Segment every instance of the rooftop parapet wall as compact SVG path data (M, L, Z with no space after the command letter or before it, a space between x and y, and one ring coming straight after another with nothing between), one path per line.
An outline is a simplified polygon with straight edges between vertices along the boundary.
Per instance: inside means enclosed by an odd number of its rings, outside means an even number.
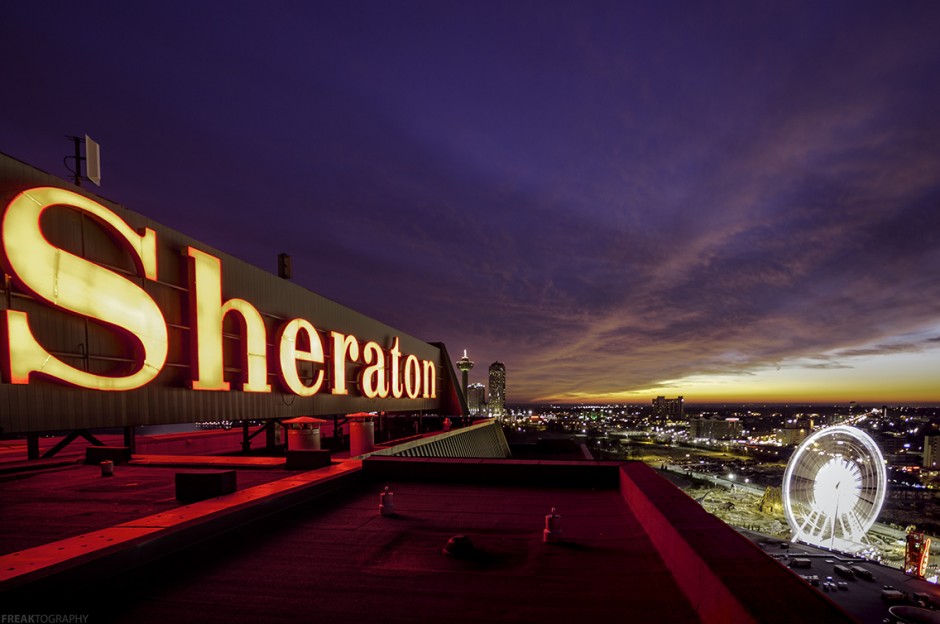
M854 622L852 617L769 557L750 541L707 512L684 493L662 478L646 465L637 461L622 465L620 472L621 494L668 566L683 592L696 608L704 623L751 622L784 624L797 621Z
M618 486L619 462L583 462L540 460L515 460L460 458L400 457L374 455L362 461L365 477L378 481L408 481L494 485L519 485L531 487L568 487L580 489L600 489L615 490Z

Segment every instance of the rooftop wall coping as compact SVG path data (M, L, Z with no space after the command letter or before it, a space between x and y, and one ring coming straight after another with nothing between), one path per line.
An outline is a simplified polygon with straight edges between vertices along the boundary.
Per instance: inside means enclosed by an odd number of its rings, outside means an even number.
M786 623L798 621L855 622L854 618L765 553L754 543L708 512L681 490L664 479L640 461L621 465L620 494L637 517L683 590L699 611L703 622L735 622Z

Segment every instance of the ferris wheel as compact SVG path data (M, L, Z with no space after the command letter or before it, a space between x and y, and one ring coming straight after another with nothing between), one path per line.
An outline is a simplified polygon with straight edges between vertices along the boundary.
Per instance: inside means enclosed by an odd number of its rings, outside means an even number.
M864 537L877 518L884 502L887 486L885 461L877 445L869 435L857 428L844 425L837 425L817 431L805 439L791 457L784 474L782 494L786 518L793 532L793 540L841 550L851 550L864 542Z

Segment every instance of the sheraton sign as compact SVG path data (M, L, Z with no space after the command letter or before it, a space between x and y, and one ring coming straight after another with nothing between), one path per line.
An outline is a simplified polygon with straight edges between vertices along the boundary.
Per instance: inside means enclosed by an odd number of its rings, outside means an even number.
M42 215L53 206L65 206L95 220L133 260L138 278L157 281L157 233L151 229L135 230L114 211L93 200L66 189L40 186L19 193L8 203L2 216L2 267L16 285L44 305L91 321L126 339L126 348L135 363L129 371L108 375L77 368L50 352L35 335L27 311L5 309L0 320L0 360L4 381L10 384L29 384L39 376L80 388L107 391L127 391L141 388L153 381L167 365L169 345L167 320L154 298L140 285L116 271L55 245L42 234ZM397 335L385 345L344 332L323 330L304 317L282 320L274 333L272 347L262 315L251 302L236 297L223 300L221 259L187 244L181 251L188 269L190 377L192 390L224 392L233 389L224 376L223 322L235 316L241 329L240 353L241 363L238 389L247 393L270 393L269 373L274 375L285 391L304 398L319 394L348 395L352 392L368 398L437 399L437 364L403 352ZM356 381L347 380L347 365L357 369ZM301 375L302 366L310 373Z

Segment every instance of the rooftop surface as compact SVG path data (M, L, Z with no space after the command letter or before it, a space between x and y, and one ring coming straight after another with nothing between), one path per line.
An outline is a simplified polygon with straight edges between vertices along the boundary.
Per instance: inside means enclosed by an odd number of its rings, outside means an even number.
M33 547L87 532L106 528L183 506L175 497L175 474L185 469L153 465L117 465L113 477L102 477L100 467L73 462L36 472L17 472L0 476L0 555ZM275 469L241 469L236 471L237 487L244 489L284 478L291 473ZM189 464L184 471L216 470L226 466L204 462L200 464ZM224 460L229 458L203 458L208 461ZM183 457L180 461L193 459Z
M328 622L484 622L611 621L617 619L639 622L696 622L699 617L616 490L597 492L572 489L413 483L393 483L398 517L378 515L379 486L368 482L344 492L339 497L295 509L263 527L247 527L125 579L119 588L111 586L88 598L91 604L109 604L113 621L156 622L178 621L295 622L300 618ZM543 544L544 516L554 505L561 510L565 541L560 544ZM477 551L466 559L442 554L449 538L460 533L471 537ZM125 597L121 603L114 601L115 594Z
M0 582L3 601L23 612L87 613L96 621L296 622L299 618L330 622L357 622L373 619L388 622L543 622L547 621L722 622L852 621L843 611L642 464L518 460L379 457L291 475L213 499L138 518L113 527L0 557L7 580ZM561 515L562 542L542 543L545 516L554 506ZM477 547L466 557L447 556L441 550L456 535L467 535ZM397 517L379 515L379 494L386 484L395 492ZM49 479L77 476L83 469L34 476ZM150 466L121 466L124 471L162 471ZM262 479L283 471L269 469L251 472ZM92 486L114 480L92 475ZM112 486L115 498L124 490ZM55 516L56 502L47 505Z

